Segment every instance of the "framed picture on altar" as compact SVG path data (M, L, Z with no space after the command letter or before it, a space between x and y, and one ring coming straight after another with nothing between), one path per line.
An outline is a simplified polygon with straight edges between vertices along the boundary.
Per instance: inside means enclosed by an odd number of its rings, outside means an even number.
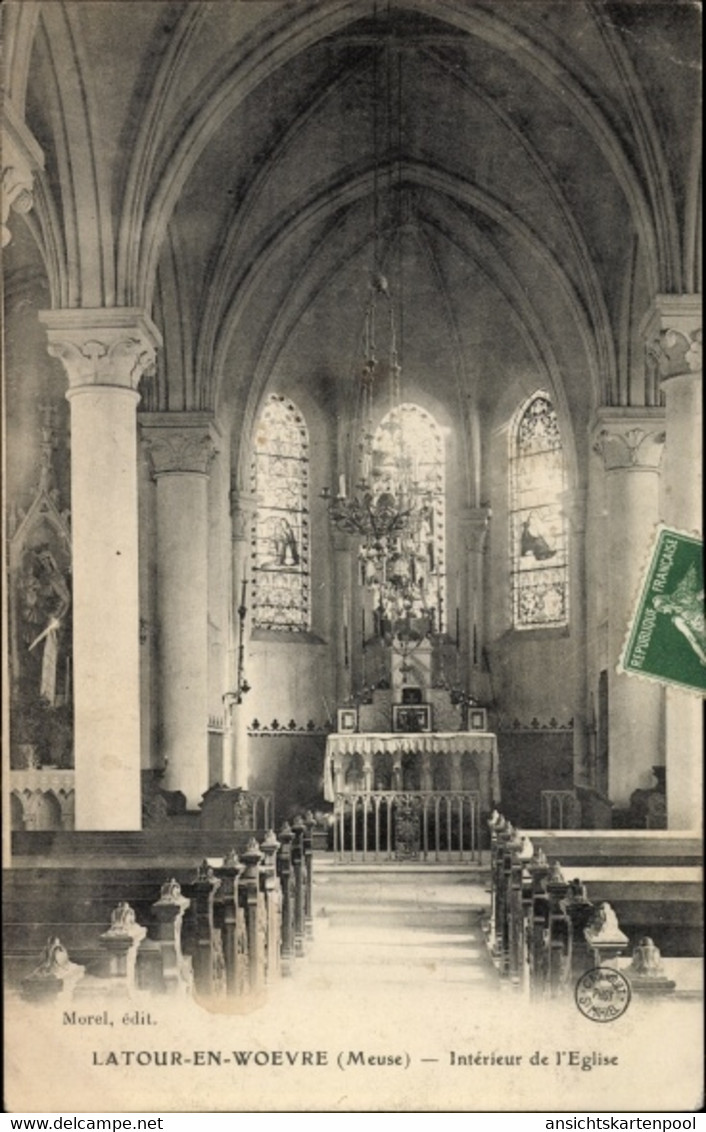
M472 731L487 731L487 708L468 707L467 730Z
M431 705L427 704L393 704L392 709L392 732L415 733L430 732L432 728Z
M358 719L357 708L339 708L337 711L337 733L347 733L356 732L358 727Z

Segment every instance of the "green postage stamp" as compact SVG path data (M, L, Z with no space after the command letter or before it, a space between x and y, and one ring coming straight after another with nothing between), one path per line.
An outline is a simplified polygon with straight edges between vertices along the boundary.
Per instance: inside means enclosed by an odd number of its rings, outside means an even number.
M660 526L618 668L622 672L643 676L704 694L706 690L706 629L704 603L703 540Z

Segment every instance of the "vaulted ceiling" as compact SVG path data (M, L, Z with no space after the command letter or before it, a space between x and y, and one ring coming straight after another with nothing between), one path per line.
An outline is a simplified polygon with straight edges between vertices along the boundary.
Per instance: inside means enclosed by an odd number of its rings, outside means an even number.
M35 212L29 221L42 254L55 306L135 305L150 310L165 340L149 408L224 408L246 419L269 384L287 382L335 409L348 404L374 253L390 280L402 326L405 381L451 420L501 411L506 388L548 386L579 428L599 403L645 403L643 360L636 327L656 292L700 291L699 12L695 4L585 0L259 0L195 3L118 0L14 4L8 22L9 92L46 154Z

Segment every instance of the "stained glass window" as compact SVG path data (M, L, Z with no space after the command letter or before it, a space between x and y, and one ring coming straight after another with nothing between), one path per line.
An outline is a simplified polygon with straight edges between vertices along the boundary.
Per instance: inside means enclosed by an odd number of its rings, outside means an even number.
M252 486L257 502L252 538L253 594L253 623L255 627L291 631L304 631L310 628L309 570L309 520L308 497L309 457L308 432L304 418L294 403L281 395L273 394L267 398L255 431L252 462Z
M513 624L516 629L566 626L569 614L567 532L564 508L566 485L565 463L557 414L548 395L538 391L518 412L510 439L510 550L512 585Z
M384 417L377 429L373 440L374 462L378 476L383 475L386 467L394 468L394 450L399 441L400 431L403 450L410 465L412 478L418 486L419 492L427 497L429 503L419 530L414 537L416 541L415 553L420 573L424 578L424 588L428 607L436 610L434 624L437 631L445 631L447 624L446 608L445 517L445 446L443 433L433 416L416 403L403 403ZM400 429L396 428L398 413Z

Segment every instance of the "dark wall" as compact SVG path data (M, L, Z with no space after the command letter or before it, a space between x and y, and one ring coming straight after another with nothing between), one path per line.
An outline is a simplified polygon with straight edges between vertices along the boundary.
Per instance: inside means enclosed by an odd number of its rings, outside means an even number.
M498 733L502 802L501 811L513 824L522 828L539 828L542 824L540 790L555 789L571 789L573 785L573 730L569 728L554 730L540 728L530 730L520 729Z
M285 733L279 735L249 736L249 761L250 771L248 787L252 791L273 791L276 822L275 828L279 829L282 822L308 810L315 812L326 808L323 798L323 772L326 738L324 734L301 734L293 735Z

